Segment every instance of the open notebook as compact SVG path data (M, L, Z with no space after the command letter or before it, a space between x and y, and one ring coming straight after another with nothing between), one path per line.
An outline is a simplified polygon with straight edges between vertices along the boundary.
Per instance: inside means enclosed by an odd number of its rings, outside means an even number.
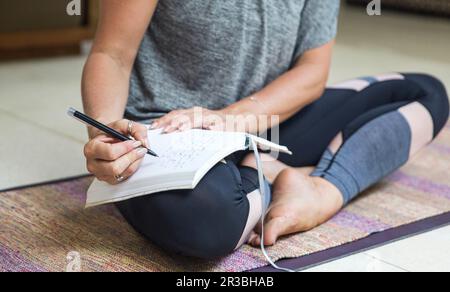
M159 131L149 131L149 139L152 149L161 157L157 158L147 155L137 173L128 180L116 186L112 186L106 183L94 180L87 193L86 207L90 207L110 203L122 201L137 197L170 190L189 189L194 189L212 167L234 152L248 149L255 143L260 149L292 154L287 148L268 141L264 139L244 133L222 132L199 130L191 130L185 132L169 134L163 134Z

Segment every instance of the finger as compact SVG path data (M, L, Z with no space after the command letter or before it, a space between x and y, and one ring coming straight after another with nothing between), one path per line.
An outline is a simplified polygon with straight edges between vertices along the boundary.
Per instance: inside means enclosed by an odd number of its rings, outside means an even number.
M103 176L97 179L104 181L112 185L116 185L123 182L127 180L136 173L143 161L143 158L136 161L132 164L122 173L123 180L118 182L117 177L109 176Z
M134 123L132 127L132 129L131 134L136 141L138 141L142 142L143 146L147 148L149 148L148 134L148 130L147 126L138 123Z
M184 131L185 131L189 129L207 129L205 126L205 122L208 118L209 116L214 115L212 111L211 111L196 107L183 114L183 123L179 126L179 130Z
M204 127L204 129L212 131L217 131L222 132L226 131L225 126L222 124L213 124L215 125L211 125L207 127Z
M224 130L224 123L223 118L218 115L214 114L210 114L206 116L203 121L202 126L205 129L219 131Z
M96 159L108 161L114 161L135 149L142 146L142 142L138 141L129 141L112 144L110 143L105 143L101 141L94 139L87 145L85 150L85 154L88 159Z
M208 117L210 113L210 111L204 110L196 110L196 111L192 113L191 122L192 120L192 128L199 129L206 129L204 125L205 123L205 121Z
M133 174L134 172L130 174L126 172L128 168L129 168L135 163L144 158L147 153L147 149L143 148L139 148L121 157L117 160L114 162L115 166L113 169L113 175L117 177L118 176L122 176L126 178L127 178Z
M134 172L130 174L126 173L127 169L140 160L146 155L147 151L145 148L140 148L132 151L116 160L112 162L97 160L93 165L96 176L110 177L115 178L120 176L127 177L131 176Z
M185 129L189 128L192 123L191 122L190 116L186 115L180 115L176 117L175 117L169 125L164 129L164 133L171 133L177 131L178 131L182 128Z
M106 135L107 134L103 134L96 136L94 139L101 142L106 143L112 144L115 143L120 143L121 141L119 140Z
M182 124L183 123L179 120L175 120L177 119L173 120L172 119L171 123L164 127L163 133L168 134L172 133L176 131L178 131L179 128Z
M142 158L140 159L139 159L133 163L123 172L122 176L126 179L130 178L133 175L137 172L142 163L144 159Z
M117 121L107 125L109 126L109 127L114 129L119 132L125 135L128 135L128 127L130 120L124 119Z
M184 123L183 123L178 127L180 128L178 128L180 132L183 132L188 130L193 129L195 128L193 124L194 123L188 122Z
M118 184L122 182L118 181L116 177L108 176L103 176L97 177L96 175L96 177L99 181L104 182L110 185L118 185Z
M107 176L103 176L103 175L101 176L96 176L96 178L100 181L105 182L111 178L112 177Z
M118 181L116 177L106 176L108 177L104 177L101 181L105 182L110 185L117 185L121 183L122 182L124 181Z
M169 124L170 124L173 119L179 114L179 111L173 111L160 118L155 121L154 124L155 129L161 129L165 127Z
M148 130L146 126L142 124L136 122L132 122L131 131L130 133L129 130L130 120L123 119L123 120L118 121L111 124L110 127L111 127L122 133L126 135L131 135L135 140L140 141L141 141L143 146L148 147L147 134L148 136Z

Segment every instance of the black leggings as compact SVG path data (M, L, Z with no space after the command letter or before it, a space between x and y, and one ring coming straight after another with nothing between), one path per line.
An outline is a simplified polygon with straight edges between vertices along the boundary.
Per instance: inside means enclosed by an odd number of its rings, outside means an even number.
M224 256L232 252L243 243L243 232L247 230L250 206L248 195L258 191L257 173L254 169L238 166L243 154L237 154L227 159L227 163L219 163L209 172L194 190L171 191L137 198L116 204L128 222L139 232L154 243L168 251L188 256L209 259ZM449 111L449 103L445 89L441 82L431 76L418 74L404 74L399 76L362 78L327 89L321 98L282 124L280 128L280 144L287 146L294 152L293 156L281 155L279 159L284 163L293 167L315 166L319 164L331 142L341 132L345 141L357 131L376 118L414 102L418 102L428 110L433 121L434 131L433 136L437 135L447 122ZM381 173L380 177L390 174Z

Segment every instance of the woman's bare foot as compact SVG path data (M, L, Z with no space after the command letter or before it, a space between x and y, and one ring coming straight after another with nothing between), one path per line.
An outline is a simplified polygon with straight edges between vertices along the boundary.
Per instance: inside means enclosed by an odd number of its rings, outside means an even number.
M274 245L279 237L291 234L310 230L324 223L337 213L343 207L343 198L339 190L333 185L322 178L316 177L311 177L305 173L304 169L289 168L284 170L279 174L274 183L273 200L269 209L264 230L265 234L264 241L265 245ZM250 238L249 243L256 246L260 245L260 236L255 234Z
M261 154L261 160L263 165L263 169L264 175L267 180L272 185L276 179L282 171L290 168L289 166L267 154ZM254 154L248 154L241 163L241 165L257 169L256 160ZM313 172L315 168L311 166L312 167L307 167L297 168L297 170L301 172L305 175L309 175Z

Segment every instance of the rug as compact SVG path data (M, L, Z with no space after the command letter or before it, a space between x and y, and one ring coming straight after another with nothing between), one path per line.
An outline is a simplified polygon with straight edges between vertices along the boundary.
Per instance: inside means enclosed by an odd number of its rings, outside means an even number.
M246 271L268 265L260 250L245 246L228 257L215 261L208 262L175 256L164 252L141 237L127 225L114 206L108 205L84 210L84 206L86 190L93 178L87 177L74 180L19 189L0 193L0 271L65 271L71 263L74 254L79 256L82 271L224 271L233 272ZM421 220L450 212L450 123L436 141L420 153L406 166L369 190L327 223L311 231L282 239L276 246L268 249L270 254L275 260L302 257L324 251L366 238L375 233L379 234Z

